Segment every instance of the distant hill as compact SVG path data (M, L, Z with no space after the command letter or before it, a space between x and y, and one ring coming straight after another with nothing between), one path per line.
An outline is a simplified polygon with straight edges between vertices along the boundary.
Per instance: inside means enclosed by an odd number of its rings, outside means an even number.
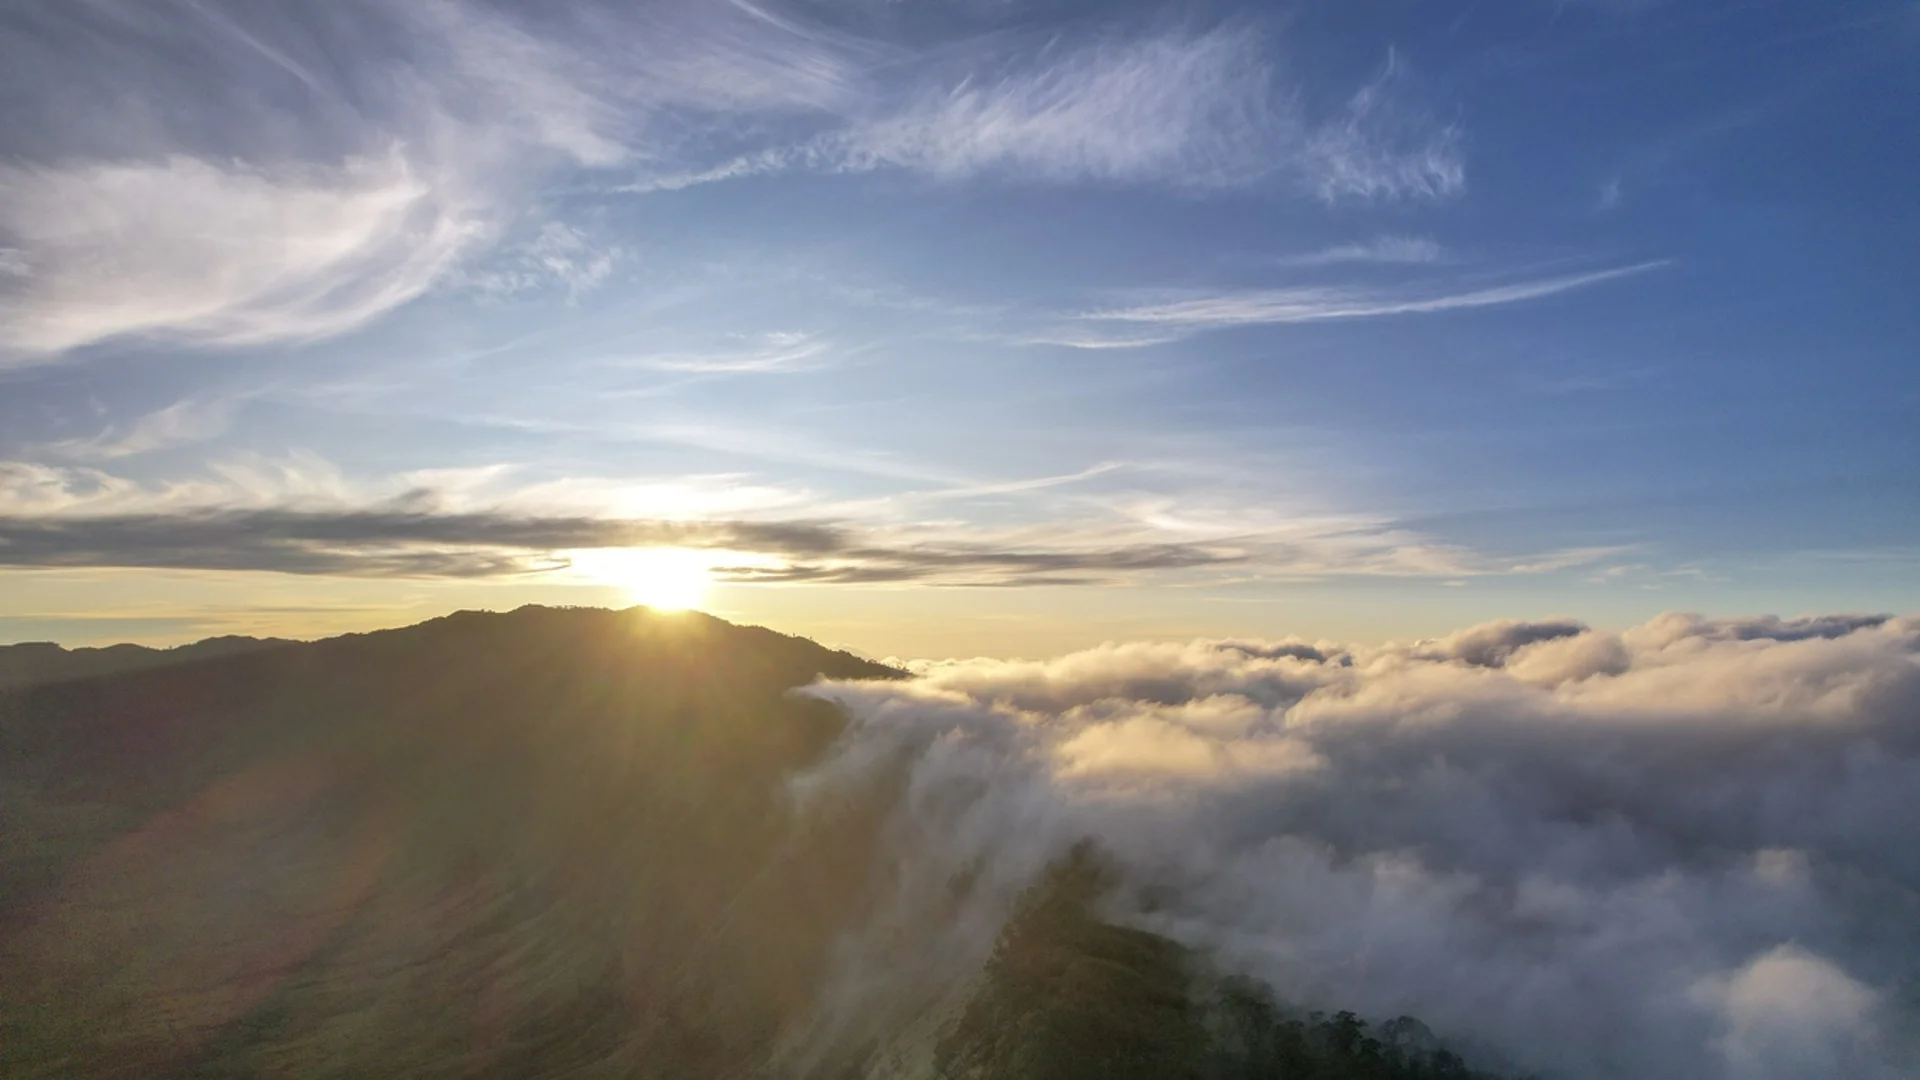
M799 1066L778 1051L813 1017L840 935L869 911L883 811L876 805L796 805L783 781L820 756L843 727L833 706L789 692L816 679L891 679L901 672L808 641L695 614L528 608L506 614L460 613L409 628L305 643L257 642L108 655L141 659L116 671L77 675L67 651L0 696L0 1077L418 1077L902 1077L873 1045L839 1048ZM1038 888L929 1057L941 1075L996 1080L1097 1076L1266 1077L1305 1061L1322 1077L1465 1077L1457 1061L1341 1021L1293 1017L1256 993L1221 998L1186 951L1149 933L1102 925L1089 907L1099 884L1091 863L1070 865ZM1293 1057L1250 1056L1220 1041L1225 1030L1268 1043Z
M0 690L39 683L109 675L177 663L190 662L283 646L293 642L226 635L164 650L126 643L102 648L81 647L69 650L51 642L32 642L0 646Z

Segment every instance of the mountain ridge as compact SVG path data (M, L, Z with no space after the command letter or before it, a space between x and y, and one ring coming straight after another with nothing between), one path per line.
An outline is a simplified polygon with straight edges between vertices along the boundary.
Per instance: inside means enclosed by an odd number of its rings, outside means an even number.
M522 613L570 611L637 614L692 621L708 620L748 633L759 631L814 644L828 652L875 664L870 658L755 625L735 623L700 611L659 611L640 605L624 609L530 604L509 610L462 609L412 624L305 639L240 635L217 635L177 645L160 647L129 643L94 646L66 646L54 641L24 641L0 645L0 691L42 683L112 675L158 667L281 648L318 645L327 642L409 632L471 617L516 616Z

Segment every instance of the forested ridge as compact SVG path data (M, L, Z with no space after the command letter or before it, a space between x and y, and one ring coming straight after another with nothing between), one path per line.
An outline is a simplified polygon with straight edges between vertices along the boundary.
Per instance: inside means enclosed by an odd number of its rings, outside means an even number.
M938 1046L940 1073L949 1080L1049 1077L1058 1080L1493 1080L1492 1074L1471 1070L1416 1019L1401 1016L1376 1025L1345 1011L1329 1014L1282 1005L1271 988L1250 979L1209 972L1204 958L1159 935L1102 921L1096 909L1108 875L1097 851L1084 845L1025 896L998 943L980 986Z

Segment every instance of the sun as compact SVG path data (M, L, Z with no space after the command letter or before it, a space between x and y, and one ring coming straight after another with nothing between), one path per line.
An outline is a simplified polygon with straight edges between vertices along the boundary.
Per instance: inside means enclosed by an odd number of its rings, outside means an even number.
M625 548L580 551L571 554L575 572L595 582L621 588L629 602L664 611L686 610L703 604L711 580L711 560L706 553L679 548Z

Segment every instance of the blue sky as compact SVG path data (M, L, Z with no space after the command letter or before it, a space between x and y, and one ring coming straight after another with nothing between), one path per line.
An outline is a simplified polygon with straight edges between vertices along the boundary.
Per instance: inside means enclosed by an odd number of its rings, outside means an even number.
M527 5L369 0L324 5L97 0L7 5L0 22L0 638L171 641L234 630L302 635L391 623L453 607L640 599L663 572L698 577L703 607L887 655L1042 652L1115 637L1254 633L1375 638L1435 632L1493 615L1564 613L1611 625L1673 608L1726 612L1920 609L1920 214L1920 4L1627 0L1163 5L939 0Z

